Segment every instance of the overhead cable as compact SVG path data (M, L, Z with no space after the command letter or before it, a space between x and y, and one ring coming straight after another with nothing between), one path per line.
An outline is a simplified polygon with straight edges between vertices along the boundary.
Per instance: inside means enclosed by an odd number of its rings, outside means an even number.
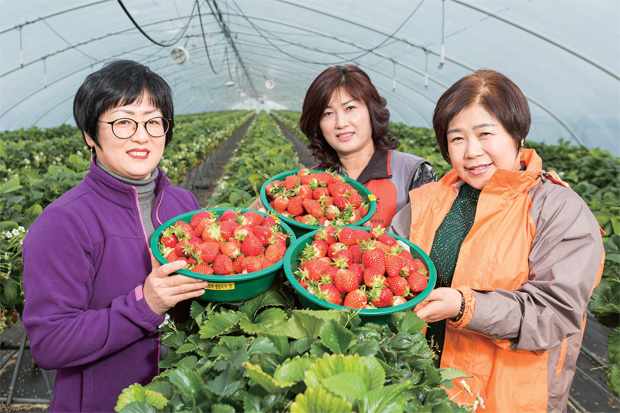
M410 19L418 10L424 2L426 0L421 0L419 4L415 8L409 15L398 27L393 33L389 35L381 42L377 45L369 49L367 49L359 55L342 61L334 62L330 62L320 61L322 62L312 61L301 58L283 50L272 42L260 32L259 28L247 17L235 0L233 2L242 16L257 32L261 37L277 50L286 55L294 59L304 63L326 65L335 65L344 63L358 59L372 52L383 45L389 40L393 38L398 32Z
M199 0L195 0L195 7L197 7L198 14L199 18L203 42L206 53L208 59L209 65L213 73L217 75L221 72L223 65L222 66L219 71L216 71L213 65L210 55L209 49L207 45L206 36L205 37L204 27L202 19L202 15L200 9Z
M193 8L190 16L187 23L184 28L179 34L178 36L167 43L158 42L150 37L140 26L135 20L125 6L121 0L117 0L117 1L123 10L134 25L145 37L153 43L161 47L169 47L177 43L183 36L187 30L191 21L194 16L194 12L196 7L196 2Z

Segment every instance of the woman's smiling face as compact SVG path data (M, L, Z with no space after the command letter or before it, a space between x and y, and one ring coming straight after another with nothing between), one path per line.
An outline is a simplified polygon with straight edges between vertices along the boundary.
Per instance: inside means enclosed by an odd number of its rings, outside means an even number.
M86 142L95 149L99 162L108 170L123 177L135 180L143 180L149 178L152 172L158 164L164 152L166 139L165 135L160 137L151 137L144 128L144 122L155 117L162 116L161 111L151 104L149 95L145 92L140 99L131 104L110 109L103 113L99 121L110 122L122 118L129 118L139 122L137 130L129 139L119 139L113 134L111 126L105 123L99 123L98 136L99 147L95 145L93 140L86 134Z
M372 138L372 130L368 108L364 102L354 98L348 94L346 90L341 88L334 91L329 102L327 107L324 109L320 124L321 131L328 144L336 151L339 156L345 156L374 150L374 144Z
M449 122L447 134L448 151L452 165L460 177L472 187L482 190L495 172L499 169L514 171L518 170L520 166L520 154L512 137L508 134L499 120L482 105L478 103L474 103L461 111Z

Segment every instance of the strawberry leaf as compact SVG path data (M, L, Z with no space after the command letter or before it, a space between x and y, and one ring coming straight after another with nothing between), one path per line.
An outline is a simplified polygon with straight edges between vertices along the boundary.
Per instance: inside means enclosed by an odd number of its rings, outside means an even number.
M259 385L262 387L270 394L278 393L286 390L295 385L295 382L281 381L275 379L266 373L262 371L261 366L247 362L242 364L245 369L245 373Z
M240 308L240 311L244 313L251 321L254 321L254 318L259 310L264 307L269 306L276 306L287 307L287 301L278 291L272 290L267 290L266 292L256 297L246 301L243 304Z
M405 393L408 388L412 386L411 382L406 381L404 382L375 389L369 392L359 403L359 411L363 411L369 413L402 413L404 409L404 404L406 400Z
M353 402L364 397L364 395L368 393L370 389L370 381L367 376L360 376L355 373L349 372L345 372L326 378L321 381L321 385L330 390L330 392L343 397L347 399L348 401Z
M115 407L115 411L119 412L124 409L128 409L124 411L153 411L153 409L141 408L137 410L129 405L138 402L143 403L147 406L151 406L157 409L162 409L167 405L168 401L163 395L154 391L145 388L139 384L136 383L124 389L119 397Z
M233 407L227 404L221 404L217 403L219 404L213 404L210 409L211 413L235 413L236 411Z
M203 391L204 384L201 378L196 371L185 368L178 368L170 371L168 376L170 380L182 394L186 400L191 401L194 406L205 400L206 396Z
M410 311L401 311L392 314L392 320L398 331L406 332L411 334L422 331L422 329L428 326L425 322L420 319L414 312Z
M352 406L345 398L333 394L326 390L322 385L315 389L307 389L305 393L297 395L290 409L291 413L321 412L342 413L348 413L352 412Z
M273 325L279 320L287 320L287 315L285 311L279 308L267 308L267 309L259 313L253 321L253 322L246 318L241 319L239 324L242 330L246 333L252 335L259 333Z
M281 381L285 381L297 383L302 382L306 371L308 367L315 359L314 357L307 355L301 356L303 357L298 356L292 359L288 359L278 366L274 374L274 378Z
M443 368L439 371L441 378L442 382L442 386L450 389L454 387L452 380L460 378L471 377L464 373L460 370L453 368Z
M229 332L234 329L237 324L245 315L240 312L236 312L232 310L226 311L225 310L218 313L210 315L200 328L199 332L201 338L212 338Z
M346 354L349 347L353 339L354 335L350 330L348 330L333 320L329 320L323 324L320 334L320 337L323 344L328 347L331 352L337 354Z

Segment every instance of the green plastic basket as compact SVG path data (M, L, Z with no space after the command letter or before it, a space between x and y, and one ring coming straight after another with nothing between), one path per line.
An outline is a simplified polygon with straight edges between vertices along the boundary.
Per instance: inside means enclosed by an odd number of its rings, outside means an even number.
M414 259L419 258L426 265L429 275L429 279L427 287L415 297L403 304L390 307L375 309L364 309L358 310L363 323L371 322L381 324L391 324L391 314L401 311L410 310L425 299L434 288L436 280L436 270L434 264L426 253L417 246L409 241L393 233L386 233L400 241L400 244L408 246ZM350 310L350 308L344 306L333 304L321 299L310 293L299 283L293 273L298 269L299 263L298 256L304 250L306 246L312 242L317 231L313 231L301 236L287 250L284 260L283 269L288 280L297 292L300 302L304 308L315 310ZM363 227L364 230L369 231L369 228Z
M230 275L215 275L199 274L183 269L176 273L203 280L207 280L209 284L206 288L205 293L198 298L205 301L224 302L233 302L240 301L255 297L270 288L278 271L282 269L284 258L269 267L259 271L246 274ZM202 210L197 210L180 215L165 222L157 229L151 238L150 244L153 254L158 261L163 264L168 262L159 251L158 244L162 232L167 228L173 225L178 221L190 222L193 215ZM269 215L252 209L217 207L208 209L218 218L225 210L231 209L243 213L249 211L256 212L264 216ZM295 243L296 237L294 232L285 222L277 222L289 236L287 243L288 248Z
M275 175L265 182L261 188L260 193L260 199L267 211L277 215L279 219L283 221L291 227L297 237L299 237L311 231L315 231L325 226L313 225L304 224L282 215L271 206L266 192L266 188L268 184L274 181L284 181L287 176L297 174L299 170L291 170ZM362 197L370 206L367 214L358 221L352 224L345 226L361 226L369 220L374 214L376 210L376 199L372 193L364 186L355 180L345 177L346 182L350 184ZM325 172L321 170L311 170L314 172Z

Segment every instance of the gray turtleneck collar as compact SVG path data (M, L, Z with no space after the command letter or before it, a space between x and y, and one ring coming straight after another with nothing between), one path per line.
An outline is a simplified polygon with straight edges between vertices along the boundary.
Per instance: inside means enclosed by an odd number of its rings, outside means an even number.
M138 195L138 200L142 221L147 237L149 240L155 230L152 219L152 212L155 200L155 191L156 181L159 171L156 167L151 173L150 177L145 180L135 180L124 177L114 173L109 170L102 165L96 157L95 161L97 166L111 176L121 182L135 187Z

